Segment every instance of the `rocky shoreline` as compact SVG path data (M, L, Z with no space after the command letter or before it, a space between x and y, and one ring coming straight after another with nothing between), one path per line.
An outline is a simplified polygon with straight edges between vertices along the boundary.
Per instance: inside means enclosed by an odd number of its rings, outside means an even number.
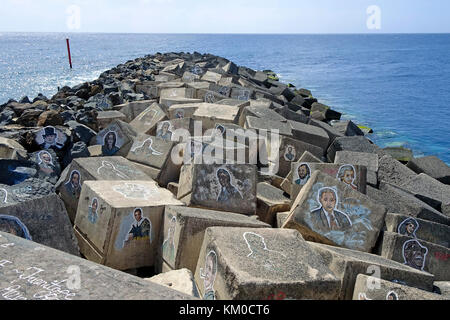
M450 299L450 168L437 157L414 158L410 150L378 147L367 137L372 129L341 119L341 113L318 101L309 90L280 82L272 70L257 71L237 65L225 58L199 53L157 53L122 64L101 74L99 79L72 87L63 87L51 98L40 95L33 99L11 100L0 106L0 244L3 259L0 263L0 299L170 299L265 300L293 299L342 300L431 300ZM71 281L78 273L83 274L81 282Z

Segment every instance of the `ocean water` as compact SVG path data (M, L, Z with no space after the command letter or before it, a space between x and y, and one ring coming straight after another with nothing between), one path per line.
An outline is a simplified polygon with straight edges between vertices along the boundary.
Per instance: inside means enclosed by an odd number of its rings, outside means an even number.
M34 98L39 92L50 97L57 92L57 87L71 86L96 78L104 71L132 59L157 52L193 52L210 53L225 57L238 64L260 70L270 69L278 73L282 81L312 90L314 96L334 109L343 113L345 118L372 128L375 132L370 138L382 147L393 146L405 146L413 149L416 156L435 155L450 164L450 34L372 35L176 35L150 34L116 34L0 33L0 105L10 98L19 99L25 95ZM69 69L65 38L70 37L74 70Z

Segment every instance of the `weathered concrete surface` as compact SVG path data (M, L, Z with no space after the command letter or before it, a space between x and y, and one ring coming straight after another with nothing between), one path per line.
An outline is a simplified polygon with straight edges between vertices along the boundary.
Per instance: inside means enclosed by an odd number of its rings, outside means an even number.
M434 275L436 281L450 281L450 248L442 246L414 238L388 232L384 232L383 237L381 256L398 262L420 270L428 272Z
M294 121L289 121L290 126L291 125L294 138L310 144L315 145L319 147L324 150L328 149L330 142L330 138L325 130L318 127L312 125L308 125L300 122Z
M243 165L239 164L235 165L200 165L195 164L191 165L183 165L180 176L180 186L178 198L190 206L206 208L216 210L247 214L255 214L257 205L256 187L257 175L255 165Z
M439 289L440 293L445 299L450 300L450 281L438 281L434 283L435 287L436 287Z
M371 185L376 187L378 184L378 174L379 166L378 155L369 153L354 152L348 151L337 151L335 158L335 163L337 164L341 163L342 164L347 163L355 165L359 165L367 167L367 183Z
M399 281L409 286L414 287L431 292L433 287L434 276L428 273L420 271L397 262L380 257L380 256L347 249L340 248L316 243L308 242L312 248L320 254L333 273L341 280L341 289L339 298L345 300L351 300L353 295L354 290L357 277L360 274L373 274L374 271L379 268L381 279L388 281Z
M31 178L12 186L6 185L0 185L0 207L5 207L14 205L20 203L42 198L50 195L54 194L55 188L51 183L43 181L35 178Z
M120 105L115 106L114 109L118 110L119 111L126 116L126 120L125 122L129 123L143 112L154 103L157 101L155 100L146 100L142 101L138 101L130 102Z
M142 164L154 168L157 173L158 174L150 176L162 186L167 186L168 183L178 180L181 165L176 165L172 160L172 150L174 146L174 142L169 142L157 137L145 135L141 135L135 138L132 146L127 156L128 160Z
M450 218L444 215L435 209L418 199L412 194L398 187L387 183L381 182L380 187L381 190L368 186L367 189L367 195L373 200L386 206L389 212L403 214L447 225L450 225Z
M160 285L148 282L144 280L88 261L11 235L0 232L0 250L3 264L0 268L0 300L7 300L180 300L188 300L192 297Z
M74 160L69 167L67 167L61 175L60 179L56 185L56 189L66 206L71 221L74 223L82 186L85 181L94 180L153 180L148 175L134 166L132 162L122 157L92 157L90 158L79 158Z
M0 159L4 159L17 160L25 159L27 156L27 152L24 147L14 140L13 139L9 139L2 137L0 137Z
M353 295L353 300L404 300L408 301L415 300L445 300L445 297L441 295L414 288L397 283L360 274L357 278ZM374 288L373 283L375 283L380 286Z
M186 269L180 269L160 274L146 280L169 288L180 292L186 295L190 296L194 298L200 298L193 274L190 270Z
M409 179L402 184L401 185L402 188L412 193L418 198L438 210L445 214L446 216L450 217L450 185L446 185L427 175L423 173Z
M291 127L288 123L279 122L268 119L264 119L252 116L248 116L245 123L244 128L249 129L255 130L258 134L262 131L270 132L272 130L279 130L279 134L282 135L292 137L293 135Z
M414 171L411 170L401 163L390 156L386 155L379 159L379 168L378 175L379 181L383 181L394 185L401 186L401 185L417 175Z
M293 172L291 183L291 200L295 201L303 186L308 182L309 178L316 170L329 175L346 184L351 188L360 192L366 195L367 177L367 168L363 166L341 163L343 164L336 164L314 163L301 162L292 164L291 172Z
M166 206L163 223L161 228L160 251L159 255L166 264L173 270L185 268L195 272L201 247L203 242L205 230L210 227L235 227L258 228L267 228L271 226L240 214L176 206ZM161 267L161 260L158 262Z
M291 209L290 215L283 228L291 228L300 231L306 240L329 244L333 244L352 249L367 252L371 252L377 240L379 233L383 226L387 208L374 202L367 196L350 188L345 184L326 174L316 170L312 175L308 182L302 189Z
M276 215L276 219L277 223L276 224L276 228L282 228L282 227L286 221L289 216L289 213L291 212L278 212Z
M150 107L147 108L135 118L130 123L130 124L138 134L154 134L156 130L156 126L158 123L167 119L167 116L161 107L157 103L153 103Z
M450 248L450 228L449 226L429 221L411 217L406 215L394 214L389 213L386 217L386 227L388 232L397 233L415 238L440 245L445 247Z
M442 160L434 156L428 156L430 157L415 158L408 162L407 167L411 169L417 173L417 174L424 173L437 180L445 184L450 184L450 167L445 164Z
M154 266L157 252L164 209L165 205L183 205L168 190L160 188L152 181L136 181L86 181L83 186L74 228L79 241L81 252L90 260L120 270L125 270L137 268Z
M204 131L212 129L215 129L217 123L228 123L235 124L238 122L238 118L240 111L239 107L230 106L226 106L208 103L203 104L199 104L199 107L195 111L192 116L194 121L201 121Z
M5 232L10 232L25 239L33 241L73 255L79 255L79 248L67 213L63 201L55 194L51 194L30 200L24 200L18 203L7 205L0 208L0 231Z
M127 118L124 114L118 111L110 110L112 111L104 111L98 112L97 119L97 125L99 130L103 130L104 129L111 123L116 120L120 120L126 122Z
M368 153L375 153L380 155L385 153L376 145L371 143L367 138L358 136L353 136L351 137L337 137L332 143L329 148L327 153L327 157L330 162L334 162L335 158L336 151L348 151Z
M281 137L281 140L269 140L268 143L269 161L280 164L277 175L282 177L286 177L291 170L291 165L299 160L306 150L315 156L315 157L319 158L323 156L324 150L314 145L297 140L287 137Z
M320 256L314 252L298 232L292 230L268 229L228 228L213 227L206 230L205 236L195 274L195 278L201 295L205 300L263 300L281 291L285 294L288 299L337 299L339 291L339 281L325 265Z
M291 202L289 198L285 197L283 190L277 188L267 183L263 182L257 184L257 215L259 216L260 220L272 226L275 224L276 214L279 212L284 212L289 211L291 206Z

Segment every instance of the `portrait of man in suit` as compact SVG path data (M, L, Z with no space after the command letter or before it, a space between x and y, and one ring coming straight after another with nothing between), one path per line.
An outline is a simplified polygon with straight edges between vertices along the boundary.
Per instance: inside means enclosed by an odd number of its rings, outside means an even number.
M289 145L287 148L286 148L284 157L286 161L291 162L295 160L296 155L296 151L294 147Z
M57 131L53 126L49 126L42 129L41 133L43 141L39 146L42 149L47 149L55 147L58 149L61 149L65 146L59 142L58 139L58 135Z
M311 212L311 217L315 227L325 232L332 231L344 231L352 227L352 223L348 215L342 212L337 209L339 204L337 192L335 189L326 187L319 190L318 195L318 202L320 203L320 207L316 209Z

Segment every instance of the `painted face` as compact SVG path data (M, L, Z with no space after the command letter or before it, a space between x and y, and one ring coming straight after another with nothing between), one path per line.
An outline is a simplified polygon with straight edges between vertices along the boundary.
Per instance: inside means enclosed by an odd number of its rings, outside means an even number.
M305 179L307 177L308 171L307 167L305 166L301 166L300 168L299 166L299 171L298 171L300 179Z
M98 207L98 203L95 199L95 202L94 200L91 206L92 208L92 211L96 212Z
M56 135L49 135L44 138L45 142L46 143L51 145L55 143Z
M219 181L222 186L228 186L230 183L230 179L228 175L223 172L220 172L218 178L219 176Z
M169 123L168 125L167 123L163 125L162 130L165 134L169 129Z
M336 198L333 192L324 192L320 200L322 205L324 209L325 210L330 213L333 212L336 206Z
M422 269L424 265L425 261L423 250L417 243L414 243L414 244L410 246L405 254L409 265L417 269Z
M74 173L72 177L72 180L71 181L73 185L77 188L79 185L79 175L76 173Z
M136 210L134 213L134 216L137 222L140 222L142 219L142 212L140 210Z
M107 144L110 149L114 148L113 147L114 141L114 137L111 133L109 136L108 134L107 140Z
M409 234L413 234L415 230L415 225L413 223L409 223L406 228L406 229L408 233Z
M44 162L48 164L49 163L51 162L51 158L50 154L46 153L42 153L44 154L41 154L41 158Z
M349 185L353 183L355 176L355 174L353 170L346 170L342 179L344 183L349 184Z
M204 282L205 288L210 288L212 287L215 280L215 276L216 276L215 272L214 263L214 257L210 255L207 259L206 261L205 268L205 277Z

